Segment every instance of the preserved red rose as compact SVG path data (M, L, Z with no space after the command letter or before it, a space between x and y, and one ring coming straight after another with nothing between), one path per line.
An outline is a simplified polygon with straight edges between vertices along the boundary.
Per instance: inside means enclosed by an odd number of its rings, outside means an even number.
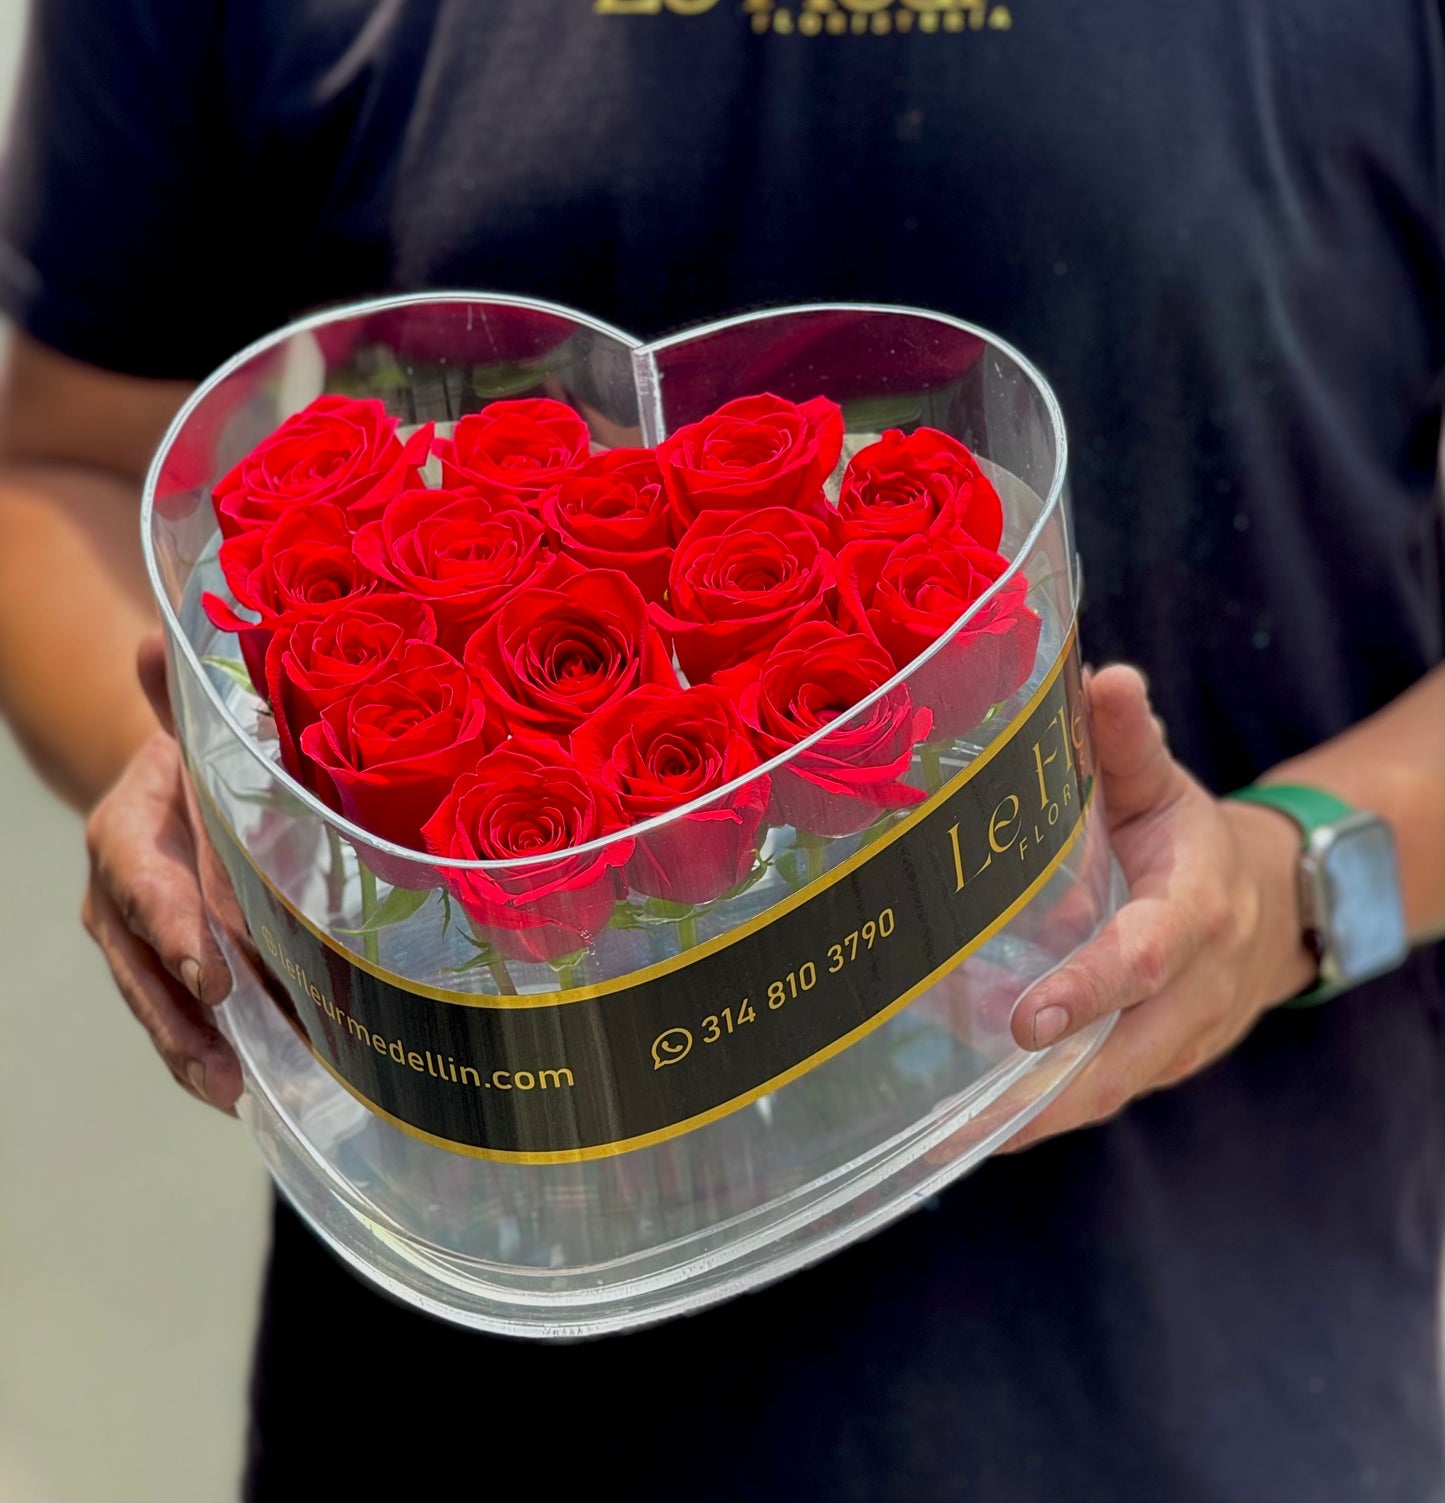
M617 700L573 732L570 745L579 765L595 780L612 789L628 824L640 824L743 778L759 765L759 757L727 695L715 687L703 685L679 691L647 685ZM743 880L755 865L758 832L768 800L769 778L754 778L725 797L638 837L626 873L629 884L639 892L681 904L710 902Z

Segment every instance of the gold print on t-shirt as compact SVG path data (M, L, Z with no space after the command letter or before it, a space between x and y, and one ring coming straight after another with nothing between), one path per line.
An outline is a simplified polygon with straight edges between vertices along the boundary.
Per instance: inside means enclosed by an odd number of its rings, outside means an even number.
M626 15L650 15L661 14L664 10L681 15L698 15L714 8L720 0L595 0L594 11L599 14Z
M981 30L1006 31L1013 27L1010 7L987 0L741 0L741 11L756 34L817 36L962 33ZM656 16L667 14L694 17L713 10L721 3L731 6L737 0L593 0L594 13L603 15Z

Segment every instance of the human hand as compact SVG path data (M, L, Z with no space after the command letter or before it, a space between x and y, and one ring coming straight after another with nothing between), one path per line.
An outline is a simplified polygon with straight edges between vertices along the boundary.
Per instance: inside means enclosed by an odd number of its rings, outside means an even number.
M1121 1014L1109 1038L1062 1094L1012 1139L1005 1152L1113 1116L1131 1100L1190 1076L1234 1046L1265 1009L1309 985L1315 965L1302 943L1295 885L1300 836L1289 820L1266 808L1214 799L1169 755L1162 726L1150 710L1144 678L1131 668L1116 665L1092 675L1089 684L1097 768L1113 849L1129 882L1130 898L1098 936L1021 999L1010 1024L1017 1044L1031 1050L1055 1043L1111 1012Z
M199 841L187 805L181 753L172 735L164 682L164 655L159 632L144 641L139 656L140 676L163 727L142 744L116 783L91 812L86 831L91 873L81 915L86 928L101 948L122 996L179 1084L217 1109L231 1113L243 1087L237 1057L208 1014L230 992L231 976L210 929L198 869Z

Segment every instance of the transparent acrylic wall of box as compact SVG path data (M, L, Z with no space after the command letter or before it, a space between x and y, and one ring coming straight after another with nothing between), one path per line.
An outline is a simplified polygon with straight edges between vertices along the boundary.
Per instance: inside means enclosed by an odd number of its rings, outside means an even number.
M524 1336L571 1338L639 1326L702 1307L797 1270L881 1227L979 1162L1056 1094L1102 1042L1108 1023L1037 1054L1018 1049L1007 1026L1016 999L1095 932L1125 898L1096 796L1041 886L962 962L847 1047L758 1098L663 1140L604 1156L540 1163L465 1155L414 1136L369 1109L321 1066L258 969L259 955L212 849L201 851L214 927L237 980L220 1018L242 1061L247 1088L240 1109L277 1184L306 1221L357 1270L398 1297L461 1325ZM232 360L197 392L172 426L148 479L143 525L150 568L165 620L176 722L198 793L277 894L337 950L362 956L362 864L419 889L438 885L437 864L374 840L327 809L280 770L262 702L203 659L235 656L234 640L215 631L198 605L202 590L223 591L210 489L249 448L323 391L380 398L404 426L450 423L498 398L549 395L586 417L597 449L654 442L733 397L766 390L799 401L823 394L844 406L848 455L886 429L932 425L969 444L1004 501L1007 574L959 623L967 633L1021 580L1041 626L1032 674L1007 701L938 751L931 770L917 753L906 781L957 777L1002 740L1072 645L1078 583L1064 489L1066 451L1061 416L1046 383L1018 354L982 330L917 310L825 305L745 316L648 346L573 312L523 300L459 293L390 299L332 311L284 329ZM699 944L766 916L804 880L822 877L889 833L887 821L851 836L806 843L789 827L767 829L761 880L695 915ZM498 985L438 902L376 935L381 967L417 985L492 993ZM602 931L568 977L575 985L611 981L690 943L662 924ZM921 702L950 692L947 672L923 672L948 640L897 678ZM551 966L511 961L508 980L521 995L558 990Z

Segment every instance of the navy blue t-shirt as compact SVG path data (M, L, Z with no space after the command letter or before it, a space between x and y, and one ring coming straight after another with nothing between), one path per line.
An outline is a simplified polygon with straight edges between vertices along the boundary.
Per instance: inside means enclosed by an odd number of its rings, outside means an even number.
M248 339L314 305L390 289L459 286L549 296L646 336L751 304L854 299L932 306L995 328L1039 362L1056 386L1071 428L1088 654L1144 666L1177 756L1220 792L1342 730L1393 698L1442 658L1442 541L1435 477L1445 353L1445 40L1434 0L1194 0L245 0L46 0L28 66L5 203L0 292L22 325L63 352L128 373L198 377ZM695 1499L1425 1499L1445 1496L1438 1320L1445 1181L1445 988L1438 947L1323 1010L1270 1014L1227 1059L1102 1127L990 1164L890 1231L772 1289L646 1333L571 1347L509 1343L437 1327L363 1289L281 1211L257 1371L250 1494L285 1499L312 1477L337 1495L445 1496L462 1487Z

